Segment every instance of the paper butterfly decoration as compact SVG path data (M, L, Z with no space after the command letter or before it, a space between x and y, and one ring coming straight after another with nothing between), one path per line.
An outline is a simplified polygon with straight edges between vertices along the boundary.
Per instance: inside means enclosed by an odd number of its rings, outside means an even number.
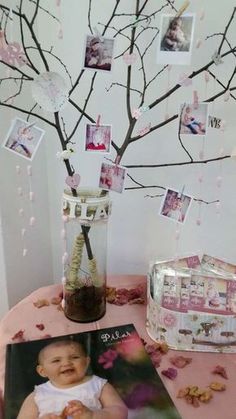
M143 113L148 111L149 109L149 107L147 106L143 106L137 109L133 109L132 113L132 117L136 119L137 120L142 114Z
M3 62L12 66L17 66L21 67L27 63L27 60L25 55L19 43L15 42L9 43L7 43L5 39L5 33L1 29L0 34L0 58Z
M151 127L151 123L148 123L150 124L142 128L138 131L138 135L143 136L149 132L150 132Z
M220 54L218 54L218 51L215 51L212 57L212 59L214 62L216 66L223 63L223 61Z
M125 63L129 66L135 63L137 59L137 55L135 53L131 53L131 54L128 52L127 52L123 54L123 59Z
M236 161L236 147L232 150L231 154L231 158L235 159Z
M77 173L75 173L71 176L67 176L65 181L68 186L75 189L77 188L80 182L80 175Z
M179 80L179 84L182 86L186 86L184 87L191 85L192 83L192 79L188 78L188 76L187 75L183 73L183 74L180 75Z

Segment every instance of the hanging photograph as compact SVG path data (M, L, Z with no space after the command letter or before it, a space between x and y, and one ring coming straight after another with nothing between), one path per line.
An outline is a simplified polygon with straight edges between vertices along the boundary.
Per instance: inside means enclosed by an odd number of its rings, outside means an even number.
M179 133L189 135L206 135L207 128L208 124L208 103L200 103L196 104L190 103L182 104L180 108L179 117Z
M122 193L124 186L125 177L126 173L126 169L124 167L109 163L102 163L101 168L101 170L99 182L99 187L106 190L111 190L120 193Z
M160 215L162 215L166 217L179 223L184 223L191 203L192 199L191 197L175 190L169 189L167 189L160 211Z
M41 140L45 132L45 131L37 127L36 127L34 123L30 123L19 118L15 118L12 122L10 129L3 144L3 147L12 152L28 160L32 160L35 155Z
M84 65L84 69L92 69L97 71L101 71L110 72L112 68L112 64L114 47L114 39L101 36L87 35L85 44Z
M190 64L191 58L191 54L193 41L194 25L194 14L187 14L176 17L173 15L166 14L162 14L161 19L160 28L160 32L158 48L157 53L157 62L163 64Z
M85 151L94 152L103 152L108 153L110 152L111 140L111 136L112 138L111 132L112 128L111 125L102 125L90 124L86 124L86 136Z

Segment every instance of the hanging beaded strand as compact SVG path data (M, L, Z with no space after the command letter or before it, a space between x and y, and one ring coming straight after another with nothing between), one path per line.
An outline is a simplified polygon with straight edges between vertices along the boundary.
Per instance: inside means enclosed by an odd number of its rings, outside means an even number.
M62 258L62 280L61 278L62 284L62 300L61 305L62 303L62 308L64 308L65 302L65 293L66 275L66 271L68 263L68 258L69 258L67 249L67 245L66 226L67 222L68 224L69 218L68 216L63 214L62 217L62 221L63 225L61 230L62 248L62 253L63 251Z
M28 251L26 244L26 233L25 222L24 218L25 212L23 206L23 198L24 196L23 191L22 184L20 180L21 173L21 169L20 165L16 165L17 183L17 194L19 198L19 204L20 202L18 213L19 217L21 220L21 237L23 249L22 250L22 256L24 257L27 255Z
M196 42L196 47L197 49L201 47L203 43L203 39L202 38L198 38ZM204 9L201 9L199 13L199 19L200 21L204 20L205 14L205 13ZM204 31L200 30L200 34L201 33ZM200 24L198 26L200 29Z
M29 193L28 198L29 196L30 210L30 215L29 224L32 228L35 224L36 220L34 214L34 207L35 195L32 188L32 166L30 165L27 166L27 171L29 187Z
M63 39L63 33L62 20L61 16L62 18L61 9L61 0L56 0L56 6L58 7L59 21L58 39Z
M168 65L167 68L167 85L166 92L167 94L170 88L170 79L171 65ZM167 96L165 104L165 114L164 118L166 121L169 117L169 96Z

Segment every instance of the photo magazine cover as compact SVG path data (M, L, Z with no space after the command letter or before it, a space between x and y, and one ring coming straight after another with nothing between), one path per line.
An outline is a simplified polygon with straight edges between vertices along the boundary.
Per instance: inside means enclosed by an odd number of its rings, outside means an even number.
M32 393L33 400L37 399L38 412L35 417L41 417L46 414L55 413L58 418L62 418L84 417L70 415L67 402L71 400L78 400L92 410L103 408L103 402L105 398L105 388L107 384L111 395L120 399L123 409L120 419L182 419L154 367L135 328L132 324L113 327L69 335L53 337L32 341L11 344L7 344L6 359L5 388L4 400L5 404L5 419L16 419L20 413L20 419L27 416L24 409L24 400ZM58 362L65 347L81 353L75 358L82 358L88 360L84 369L84 379L71 389L61 381L58 385L60 393L58 397L51 391L57 390L57 378L51 379L46 359L52 354L53 369ZM74 373L74 366L66 365L60 373L59 380L68 380ZM100 386L100 384L92 384L94 379L105 384L101 384L103 395L99 401L95 400L98 395L92 392L92 387ZM71 396L70 391L80 386L78 397L75 392ZM62 397L64 390L68 395ZM47 397L50 401L45 401ZM99 408L97 403L101 404Z

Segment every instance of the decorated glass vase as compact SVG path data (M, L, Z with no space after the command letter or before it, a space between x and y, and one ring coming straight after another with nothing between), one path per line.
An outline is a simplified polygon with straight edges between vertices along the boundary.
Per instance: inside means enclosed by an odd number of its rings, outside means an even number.
M111 205L108 191L100 189L95 190L79 189L76 197L72 195L70 191L65 191L63 195L63 213L65 222L65 231L67 247L67 263L65 267L65 273L63 289L64 293L63 303L65 316L74 321L81 322L90 322L95 321L103 317L106 311L106 284L107 240L107 224L110 213L110 209Z

